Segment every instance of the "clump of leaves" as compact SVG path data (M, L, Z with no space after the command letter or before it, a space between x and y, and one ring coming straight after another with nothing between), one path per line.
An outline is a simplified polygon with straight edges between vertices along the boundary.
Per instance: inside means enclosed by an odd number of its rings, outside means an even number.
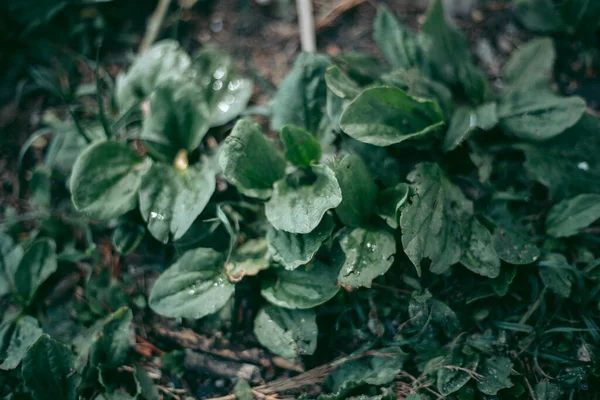
M237 288L258 299L253 331L258 341L271 352L297 363L329 342L347 342L351 354L328 364L319 400L500 396L504 398L535 396L548 399L588 394L598 379L598 237L600 164L597 159L600 119L586 112L582 98L562 96L551 88L551 74L555 56L552 40L540 37L521 46L503 67L501 88L494 90L471 56L465 36L445 20L441 0L435 0L429 8L421 32L410 31L386 8L378 9L373 37L388 64L387 68L365 55L301 54L270 104L270 129L279 135L265 135L265 127L251 118L241 118L217 148L203 144L208 130L238 117L248 100L250 83L232 72L229 58L210 48L191 58L173 42L159 42L119 78L117 96L123 116L104 132L105 138L87 145L75 162L69 185L74 206L92 219L120 219L113 237L119 251L132 251L147 230L157 241L173 244L178 253L152 286L147 304L156 313L169 318L202 319L229 306ZM63 354L53 386L64 393L115 392L109 377L126 355L122 330L131 322L131 311L124 307L93 327L69 360L69 349L43 335L30 317L22 317L1 330L7 338L27 324L30 350L21 352L23 383L37 394L29 375L42 367L42 355ZM57 269L50 264L25 263L23 274L18 260L22 251L12 243L1 253L14 267L5 268L16 281L30 282L12 291L24 306L36 295L36 287ZM147 109L139 130L127 123L127 115L141 104ZM237 384L236 392L253 393L245 384ZM12 345L0 340L2 355ZM76 374L64 377L64 368L74 368ZM336 323L320 317L334 312ZM51 249L51 243L31 244Z

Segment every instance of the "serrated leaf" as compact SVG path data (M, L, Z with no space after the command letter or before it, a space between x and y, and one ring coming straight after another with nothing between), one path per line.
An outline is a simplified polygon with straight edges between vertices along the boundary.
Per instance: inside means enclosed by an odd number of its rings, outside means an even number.
M44 332L39 326L39 322L34 318L29 316L24 316L16 321L12 327L12 332L9 339L7 338L6 348L2 349L2 344L0 341L0 370L11 370L17 367L26 355L29 349Z
M478 382L477 386L482 393L489 395L496 395L499 390L512 387L513 385L509 377L513 364L508 358L504 357L493 356L488 358L484 361L483 368L481 372L484 378L484 380Z
M252 197L266 198L270 195L274 183L284 176L286 164L285 160L273 142L264 135L259 125L248 119L244 119L237 122L232 132L225 140L220 156L220 164L225 178L236 186L242 193Z
M508 87L520 88L527 87L531 88L531 86L541 84L545 85L550 84L552 77L552 71L556 56L552 40L549 38L536 38L526 43L511 54L511 56L502 69L502 74Z
M548 140L576 124L585 112L586 104L582 98L576 96L566 97L558 96L546 89L536 90L527 87L526 89L514 90L502 95L498 105L498 115L501 127L508 133L523 139L538 141Z
M537 400L558 400L562 398L563 392L561 388L558 384L551 383L546 381L538 383L535 387L535 394Z
M163 40L155 44L142 55L138 57L126 73L119 76L117 80L117 85L116 96L122 113L126 111L134 105L140 100L146 97L165 81L174 78L180 78L186 74L191 64L190 58L176 40Z
M318 226L312 232L305 234L295 234L272 228L267 232L267 238L269 249L272 254L273 260L283 265L287 270L293 270L310 262L321 246L323 242L329 238L335 226L333 219L329 214L325 214Z
M538 248L524 237L517 233L498 228L494 232L492 238L492 243L494 250L500 259L508 263L518 265L529 264L535 261L540 256L540 252Z
M338 270L335 269L318 261L313 261L312 263L298 268L293 271L289 271L284 269L278 269L272 277L263 279L261 287L261 295L271 303L278 306L291 309L306 309L315 307L326 302L336 295L340 288L337 283Z
M342 200L335 210L336 214L345 225L353 227L360 226L372 215L377 197L378 188L368 168L359 156L353 154L345 156L334 164L334 171L342 193Z
M75 163L70 180L70 189L73 203L76 209L82 212L91 218L104 220L117 217L136 207L138 191L141 184L141 179L147 168L147 163L133 150L124 143L111 141L105 141L92 144L78 157Z
M394 68L402 68L407 69L422 65L423 61L422 50L418 35L410 31L399 22L388 8L384 6L378 7L376 16L373 25L373 39L383 55L390 65Z
M373 280L387 271L393 263L396 250L396 243L393 235L386 230L373 228L357 228L347 231L340 240L340 246L344 255L341 260L341 269L338 276L338 281L345 287L353 288L366 287L370 287Z
M321 146L317 139L312 135L303 129L298 127L288 125L283 127L281 134L281 139L285 147L285 158L293 165L302 168L310 167L311 164L319 161L321 157Z
M302 355L312 355L316 349L318 328L316 322L316 315L314 310L290 310L270 305L265 305L258 313L254 321L254 333L259 342L273 353L290 360L296 360Z
M592 194L583 194L560 202L556 204L551 208L546 217L546 233L551 236L556 237L569 237L577 234L583 229L587 227L600 218L600 195Z
M274 228L288 232L305 234L310 232L316 228L327 211L338 206L342 200L342 193L334 172L329 167L322 165L314 165L311 170L314 181L310 182L299 182L306 176L289 175L285 178L275 183L272 196L265 206L265 215Z
M317 132L322 119L326 101L326 94L325 73L330 64L328 57L319 54L301 53L297 58L291 70L281 84L271 104L271 129L279 131L286 125L294 125L305 129L310 132Z
M476 371L479 363L479 355L475 353L473 354L466 354L459 349L453 349L451 354L444 362L445 365L438 369L437 374L437 388L439 393L444 396L447 396L459 390L471 379L471 375L466 371Z
M208 203L215 189L216 184L214 172L208 165L194 165L184 170L180 170L170 165L158 162L154 162L143 178L139 193L139 205L141 214L144 219L151 234L159 241L166 243L172 235L173 241L181 238L204 209Z
M572 268L563 254L551 253L544 256L539 262L539 274L541 279L545 286L562 298L568 298L571 293L571 289L574 278Z
M420 276L421 270L421 261L426 258L431 261L430 270L435 273L442 273L452 265L460 260L467 246L470 231L469 222L473 212L473 205L464 195L460 189L451 182L437 164L429 163L421 163L416 166L414 171L408 175L413 194L410 199L410 203L402 212L400 223L402 231L402 241L405 252L414 265Z
M480 223L475 218L471 223L469 244L460 260L461 264L473 272L489 278L496 278L500 274L501 260L496 254L492 245L492 237L489 231Z
M226 277L223 266L224 260L223 255L209 248L199 248L187 252L175 263L162 273L155 283L150 293L149 302L150 307L158 314L173 318L181 317L185 318L198 319L217 311L225 305L234 292L234 286Z
M259 239L253 239L249 240L239 247L233 254L230 260L226 265L226 269L229 279L235 282L239 281L245 276L252 276L256 275L261 271L268 268L270 261L268 251L267 243L266 239L261 238Z
M75 400L78 398L76 389L80 381L80 376L74 372L74 364L72 354L68 347L52 339L47 335L42 335L32 346L23 360L22 373L24 384L32 393L35 400L54 400L58 399L71 400Z
M379 146L388 146L409 140L422 139L433 136L436 130L444 124L443 115L438 105L434 101L412 97L402 90L394 87L387 87L383 86L366 89L349 104L343 112L340 119L340 128L351 137L362 142Z
M56 253L56 245L54 241L50 239L39 239L34 242L26 249L18 266L14 273L13 279L17 295L28 305L34 298L39 287L47 280L49 276L55 272L57 268Z

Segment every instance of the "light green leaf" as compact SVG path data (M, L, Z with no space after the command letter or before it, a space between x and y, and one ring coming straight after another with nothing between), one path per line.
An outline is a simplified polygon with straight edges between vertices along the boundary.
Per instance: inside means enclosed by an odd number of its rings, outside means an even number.
M414 67L421 66L423 62L422 48L419 41L419 37L401 24L387 7L379 5L373 25L373 39L383 55L390 65L394 68L401 68L408 69Z
M25 385L31 392L35 400L54 400L59 399L70 400L74 400L78 399L76 389L80 381L80 376L73 371L74 365L72 354L68 347L52 339L47 335L42 335L32 346L23 360L22 375Z
M253 197L265 198L269 196L274 183L284 176L286 164L285 160L272 141L265 136L258 124L248 119L244 119L237 122L232 132L225 140L220 156L220 163L223 174L227 180L236 185L243 194Z
M534 90L530 89L515 90L504 94L501 98L498 107L498 115L501 127L510 134L523 139L538 141L548 140L576 124L585 112L586 103L583 99L575 96L567 97L557 96L547 89L539 90Z
M70 189L73 203L76 209L82 212L91 218L104 220L118 217L137 206L137 192L140 186L142 175L146 172L148 164L124 143L111 141L104 141L92 144L78 157L75 163L70 180Z
M485 360L481 373L484 377L484 380L478 382L477 386L482 393L489 395L496 395L498 391L505 388L509 388L513 386L509 376L513 365L509 359L505 357L492 356Z
M555 7L552 0L516 0L514 5L515 9L515 15L526 28L536 32L547 33L552 33L563 32L567 28L559 12Z
M28 316L24 316L16 321L12 329L12 333L5 349L2 349L0 344L0 370L11 370L17 367L21 362L30 348L43 333L38 322L35 318Z
M378 189L368 168L359 156L353 154L345 156L334 164L334 169L342 194L342 201L335 210L336 214L345 225L354 227L363 225L371 215L375 207Z
M436 130L444 124L443 115L438 105L433 101L412 97L402 90L394 87L373 87L365 90L346 107L340 119L340 127L346 134L359 141L379 146L387 146L411 139L421 139L434 135Z
M273 353L289 360L296 360L302 355L312 355L316 349L318 328L316 322L316 313L312 310L289 310L271 305L267 305L258 312L254 322L254 334L259 342Z
M329 90L339 98L346 100L351 100L357 96L361 91L361 87L337 66L332 66L327 69L325 76L326 85Z
M297 58L291 70L281 84L271 104L271 130L279 131L286 125L294 125L305 129L310 132L317 132L322 119L326 101L326 92L325 73L330 64L328 57L319 54L301 53Z
M398 228L400 223L401 211L408 203L408 200L410 192L410 186L404 183L400 183L393 187L382 190L379 194L377 201L377 214L384 219L389 226L394 229Z
M16 270L23 255L23 249L19 244L15 244L11 236L0 230L0 297L10 293L13 282L13 277Z
M455 149L463 142L477 129L489 130L495 126L498 122L496 111L496 103L487 103L475 109L466 106L458 107L454 112L442 146L443 151L447 152Z
M496 278L500 274L501 260L496 254L492 245L492 238L490 232L480 223L474 218L471 223L469 244L460 260L461 264L473 272L480 275L490 278Z
M238 379L234 387L233 391L235 395L237 400L255 400L255 397L252 392L252 388L246 380L242 379Z
M459 390L471 379L471 375L465 370L472 371L476 371L479 363L479 355L476 353L467 354L460 348L454 348L450 355L444 359L444 365L439 368L437 372L437 388L439 393L444 396L447 396Z
M335 226L333 219L329 214L325 214L318 226L312 232L305 234L295 234L272 228L267 232L267 238L269 249L272 255L273 260L283 265L287 270L293 270L300 266L310 262L321 246L330 236Z
M289 175L285 178L275 183L272 197L266 204L265 209L266 217L275 229L282 230L287 232L304 234L309 233L316 228L327 211L338 206L342 200L342 195L340 187L333 171L329 167L322 165L313 165L312 170L312 175L308 177L312 182L300 182L305 176L298 178L297 174Z
M583 229L587 227L600 218L600 195L592 194L583 194L560 202L556 204L551 208L546 217L546 233L551 236L556 237L566 237L576 235Z
M139 224L125 217L114 230L112 236L112 241L113 245L118 252L124 255L131 254L137 248L144 238L147 229L141 224Z
M227 278L223 270L224 255L208 248L199 248L187 252L175 263L162 273L155 283L151 291L149 301L150 307L157 313L164 316L175 318L181 317L185 318L198 319L217 311L225 305L234 292L234 286Z
M28 186L30 193L30 201L36 206L42 209L47 209L51 203L51 181L52 171L47 165L40 165L35 168L29 181Z
M562 298L568 298L571 293L571 288L574 280L573 271L573 267L568 262L564 255L555 253L549 253L540 260L539 265L539 274L541 279L545 286Z
M497 227L492 237L492 243L494 250L500 259L506 262L517 265L529 264L535 261L540 255L539 249L533 244L528 242L527 238L524 237L517 233L508 231Z
M26 250L17 268L14 273L14 281L16 292L27 305L33 300L39 287L47 280L49 276L55 272L57 268L56 253L56 245L54 241L50 239L39 239L32 243Z
M330 266L324 264L318 261L315 261L305 266L300 267L292 271L284 269L278 269L273 277L265 278L262 282L261 295L271 303L278 306L291 309L305 309L312 308L324 303L332 298L340 290L337 281L338 270Z
M261 238L259 239L253 239L249 240L239 247L233 254L229 262L225 264L228 277L231 281L236 282L240 280L246 275L252 276L256 275L261 271L269 267L270 261L266 239Z
M190 58L175 40L163 40L155 44L141 56L137 58L129 69L126 74L118 75L116 95L122 114L133 106L140 100L146 97L165 81L174 78L180 78L188 73L191 62Z
M157 388L147 372L143 368L138 365L136 365L134 374L134 378L137 386L138 394L141 394L143 399L148 400L160 400L161 398Z
M535 387L535 394L537 400L559 400L562 398L563 392L561 388L558 384L551 383L546 381L538 383Z
M400 223L402 231L402 241L405 252L414 265L420 276L422 259L428 258L431 262L430 270L438 275L460 260L468 245L470 230L469 222L473 212L473 205L464 195L460 189L451 182L437 164L429 163L421 163L416 166L415 170L408 175L413 194L410 199L410 203L402 212Z
M283 127L281 134L281 139L285 147L285 158L293 165L302 168L307 168L313 163L317 163L321 157L321 146L317 139L312 135L301 128L288 125Z
M172 234L173 240L181 238L204 209L208 203L215 189L216 182L213 170L206 165L199 166L195 165L182 171L170 165L159 162L155 162L144 176L139 193L139 205L142 216L147 223L148 229L157 240L166 243Z
M550 84L552 77L552 71L556 56L552 40L549 38L536 38L522 45L519 49L512 53L510 58L504 66L502 72L506 85L515 88L531 87L538 84L546 85Z

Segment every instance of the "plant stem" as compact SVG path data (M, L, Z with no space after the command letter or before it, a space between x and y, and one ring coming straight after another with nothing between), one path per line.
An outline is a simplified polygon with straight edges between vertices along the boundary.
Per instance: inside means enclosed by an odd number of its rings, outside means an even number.
M141 42L138 50L138 54L141 55L153 44L157 37L161 26L165 18L168 9L171 2L171 0L159 0L159 2L147 25L146 32Z
M314 53L316 50L315 25L311 0L296 0L298 16L301 42L301 47L303 51Z

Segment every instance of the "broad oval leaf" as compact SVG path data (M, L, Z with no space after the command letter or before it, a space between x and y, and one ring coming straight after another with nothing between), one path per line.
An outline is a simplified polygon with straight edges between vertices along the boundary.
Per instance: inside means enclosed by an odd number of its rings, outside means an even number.
M519 234L499 228L496 228L492 237L492 244L495 252L502 260L508 263L518 265L529 264L535 261L540 255L539 249L533 244L528 242L524 237Z
M166 243L172 234L173 240L181 238L204 209L208 203L215 189L216 184L214 171L206 165L198 166L194 165L182 171L170 165L159 162L155 162L144 176L139 193L139 205L142 216L147 223L148 229L157 240Z
M256 275L261 271L268 268L270 263L270 259L266 240L262 238L258 239L250 239L238 248L233 254L229 262L225 263L227 275L232 282L238 282L246 275L252 276Z
M332 66L327 69L325 77L327 88L340 99L351 100L361 93L361 87L337 66Z
M271 303L278 306L291 309L305 309L312 308L324 303L334 297L340 289L337 282L337 269L314 260L312 263L298 268L293 271L282 269L277 270L274 276L266 278L262 281L261 295Z
M522 45L519 49L512 53L510 58L503 67L502 73L507 85L517 88L539 84L549 84L552 78L552 70L555 61L556 55L553 44L552 39L548 38L536 38Z
M303 129L298 127L287 125L281 130L281 139L285 147L285 158L293 165L302 168L307 168L313 163L317 163L321 157L321 146L317 139L312 135Z
M254 333L259 342L273 353L289 360L296 360L302 355L312 355L316 349L318 328L316 322L316 313L312 310L291 310L278 307L271 305L265 305L258 313L254 321Z
M400 223L401 211L408 203L410 192L410 188L408 184L404 183L398 183L396 186L382 190L379 194L377 201L377 214L384 219L389 226L393 229L397 229Z
M243 194L253 197L265 198L270 195L274 183L284 176L286 164L285 160L273 142L264 135L259 125L248 119L242 119L236 123L231 134L225 140L220 156L220 165L226 179L235 185Z
M561 399L563 395L563 391L561 387L557 384L544 381L539 383L535 387L535 394L537 400L557 400Z
M465 106L457 108L454 112L444 139L442 150L446 152L453 150L468 138L471 133L477 129L490 130L498 123L496 103L486 103L474 109Z
M393 235L386 230L371 228L367 229L363 228L356 228L346 232L342 237L340 241L340 246L344 255L341 269L338 276L338 281L345 287L349 288L370 287L373 280L387 271L393 263L396 250L396 243Z
M436 130L444 124L443 115L438 105L434 101L412 97L402 90L397 88L384 86L366 89L347 106L340 118L340 127L346 134L359 141L379 146L387 146L411 139L420 139L434 134Z
M318 226L312 232L305 234L297 234L271 228L267 233L267 238L269 249L272 254L273 260L283 265L287 270L293 270L300 266L310 262L321 246L330 236L335 226L333 219L329 214L325 214Z
M489 278L496 278L500 274L501 260L496 254L492 245L492 238L490 232L480 223L474 219L471 223L469 244L460 260L461 264L473 272Z
M479 357L477 353L471 354L466 354L458 348L453 350L451 356L445 360L445 365L438 369L437 374L437 386L438 392L444 396L447 396L457 391L461 388L471 379L471 375L466 371L476 371L479 363Z
M556 204L551 208L546 217L546 233L551 236L556 237L566 237L576 235L583 229L587 227L600 218L600 195L594 194L583 194L560 202Z
M90 145L76 160L70 180L70 189L73 203L76 209L87 215L91 218L103 220L117 217L136 207L138 190L140 186L142 175L147 171L147 163L133 150L124 143L111 141L102 141Z
M430 270L435 273L442 273L461 259L468 242L470 230L469 223L473 213L473 205L464 195L460 189L451 182L437 164L429 163L420 163L408 176L413 194L410 199L410 203L402 212L400 222L402 233L402 242L405 252L414 265L419 276L421 272L421 261L427 257L431 262Z
M56 253L56 245L54 241L50 239L39 239L32 243L26 250L14 274L14 281L16 292L27 305L33 300L38 289L57 268Z
M574 278L574 269L568 262L564 255L556 253L549 253L540 260L539 265L539 274L541 279L545 286L562 298L568 298L571 293L571 289Z
M512 387L513 385L510 379L510 375L513 364L508 358L504 357L493 356L488 358L484 361L483 368L481 372L484 378L483 380L479 381L477 385L480 391L488 395L496 395L499 390Z
M77 400L77 388L81 379L77 373L74 373L74 365L73 356L68 347L52 339L47 335L43 334L32 346L23 360L22 375L25 385L31 392L35 400L54 400L58 399L71 400Z
M150 294L149 303L152 310L161 315L174 318L182 317L183 318L198 319L217 311L225 305L234 292L234 286L227 278L223 270L224 256L212 249L206 248L199 248L187 252L175 263L162 273L155 283Z
M315 178L314 182L308 184L293 182L294 177L291 175L275 183L272 197L266 204L265 209L266 217L275 229L282 230L287 232L304 234L309 233L316 228L327 211L338 206L342 200L342 193L334 172L329 167L322 165L315 165L311 168Z
M419 41L419 37L401 24L386 6L378 7L376 16L373 25L373 39L387 61L394 68L398 68L409 69L413 67L417 67L423 64L423 50Z
M374 210L377 197L378 188L368 168L359 156L355 155L349 155L334 163L334 168L335 172L342 194L342 201L335 210L336 214L345 225L353 227L363 225L372 214Z
M555 7L553 0L519 0L515 2L515 15L526 28L536 32L549 33L556 33L564 31L568 29L559 12Z
M39 326L39 322L34 318L29 316L25 316L18 319L12 328L12 333L5 349L0 348L0 370L10 370L17 367L26 355L29 349L43 333L43 331ZM0 340L0 347L2 344Z

